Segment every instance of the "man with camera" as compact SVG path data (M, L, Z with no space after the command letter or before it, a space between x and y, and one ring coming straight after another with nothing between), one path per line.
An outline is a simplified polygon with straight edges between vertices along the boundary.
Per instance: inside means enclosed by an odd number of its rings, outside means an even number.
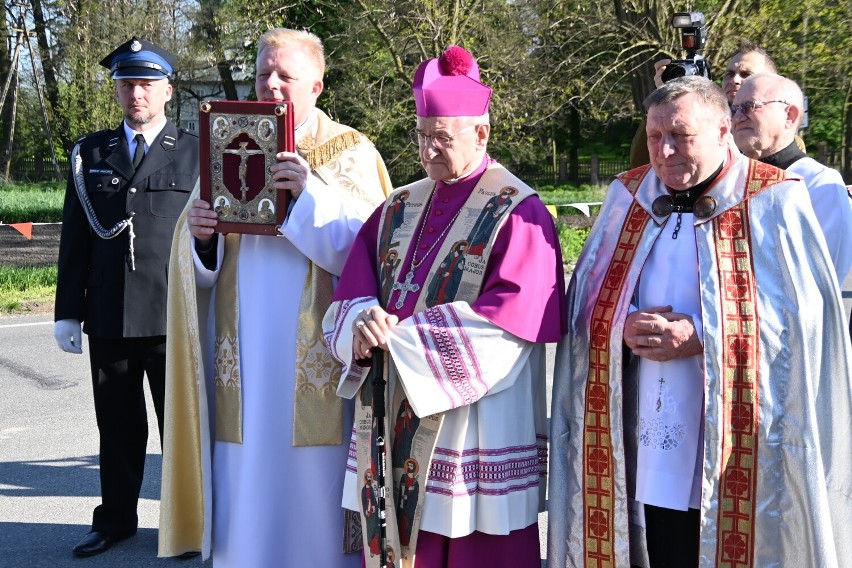
M684 60L673 60L665 58L655 63L654 84L659 88L667 81L673 78L685 76L702 76L712 80L712 74L709 64L700 54L706 38L703 13L695 12L689 13L676 13L672 19L672 25L681 31L683 48L688 52ZM722 80L722 88L729 105L733 103L734 97L745 79L755 73L776 73L777 69L773 60L766 51L747 39L741 39L739 48L729 61ZM649 163L650 159L648 153L644 121L642 121L631 143L630 156L630 168ZM797 142L804 151L804 145L800 138L796 137Z

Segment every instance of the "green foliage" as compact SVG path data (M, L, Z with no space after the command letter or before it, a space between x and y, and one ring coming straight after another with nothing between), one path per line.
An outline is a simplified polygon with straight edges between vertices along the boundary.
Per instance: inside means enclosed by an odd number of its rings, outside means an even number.
M580 202L586 203L591 202L601 202L606 194L607 186L594 186L587 184L582 184L579 186L569 184L555 185L548 185L539 186L538 190L541 200L547 205L555 205Z
M57 279L57 266L41 267L17 267L0 265L0 313L6 313L26 311L26 306L31 303L43 303L53 301Z
M544 185L538 188L539 197L545 205L562 206L557 208L558 216L555 221L561 247L564 263L575 264L584 245L599 206L591 206L592 217L587 217L576 208L564 206L573 203L593 203L602 202L605 196L607 187L603 186L561 184L563 185Z
M0 185L0 221L6 224L24 222L61 222L65 185L59 182L45 183L21 184L6 184Z
M72 140L87 132L116 125L121 116L107 72L97 64L104 55L133 34L148 38L179 54L175 99L193 100L194 79L216 80L218 66L251 81L257 38L267 29L278 26L310 29L324 39L328 65L324 90L318 105L339 120L360 129L375 142L389 166L417 161L404 133L414 122L411 81L416 66L454 42L471 50L478 60L483 81L494 89L491 108L493 131L488 151L503 163L549 163L554 156L595 154L605 159L626 156L644 98L653 88L653 63L662 57L684 57L679 33L670 27L671 14L688 6L673 0L586 2L578 0L397 0L355 0L344 2L317 0L35 0L43 8L50 51L38 54L56 70L56 85L45 90L59 95L49 110L51 126L68 152ZM806 143L836 151L852 140L852 13L849 2L829 3L819 0L785 1L706 0L697 6L707 17L708 39L704 52L718 81L741 36L754 40L774 56L781 72L800 83L810 99L810 125L805 134ZM23 73L14 150L17 156L45 155L48 150L30 73ZM0 49L0 60L9 56Z
M590 227L576 228L564 223L557 222L557 227L561 248L564 263L571 264L575 264L581 252L590 231Z

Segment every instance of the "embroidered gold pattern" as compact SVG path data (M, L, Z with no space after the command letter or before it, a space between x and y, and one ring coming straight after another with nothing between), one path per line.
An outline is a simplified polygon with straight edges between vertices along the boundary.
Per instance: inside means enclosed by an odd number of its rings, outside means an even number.
M717 262L720 285L723 341L723 402L721 476L720 481L716 565L720 567L740 568L753 566L755 546L755 512L758 470L759 376L759 320L748 217L749 197L784 178L782 170L753 161L750 165L746 188L746 199L714 220Z
M583 437L583 450L584 550L586 566L607 567L615 566L614 543L614 515L615 507L613 462L614 458L610 436L610 426L609 381L610 336L617 303L643 232L651 216L634 201L624 223L616 252L609 266L604 282L592 313L590 330L589 367L586 395L586 406Z
M331 138L319 146L316 146L316 141L313 136L307 135L302 138L298 144L298 149L310 166L311 169L314 170L337 158L346 150L356 147L362 140L361 134L356 131L346 131Z

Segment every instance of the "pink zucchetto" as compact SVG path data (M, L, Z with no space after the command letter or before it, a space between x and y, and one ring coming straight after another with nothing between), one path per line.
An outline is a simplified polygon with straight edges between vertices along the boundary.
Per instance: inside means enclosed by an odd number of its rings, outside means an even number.
M415 74L412 87L415 100L417 117L480 116L488 112L492 90L479 81L479 69L472 55L466 50L458 46L452 45L438 58L434 58L421 63Z

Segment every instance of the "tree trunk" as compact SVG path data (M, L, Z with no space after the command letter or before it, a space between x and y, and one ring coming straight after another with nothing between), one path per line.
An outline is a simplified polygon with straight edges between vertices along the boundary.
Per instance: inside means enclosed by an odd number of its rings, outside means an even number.
M19 81L19 74L17 68L10 70L12 74L12 80L10 84L10 91L6 99L6 104L9 109L10 114L9 118L5 150L2 156L2 165L0 165L0 169L2 169L2 177L3 181L9 181L11 177L11 166L13 151L14 137L18 97ZM18 37L20 38L20 32Z
M633 70L630 74L631 89L634 106L638 114L644 116L643 100L656 88L653 79L655 73L654 62L649 55L647 47L637 47L631 49L632 53L627 60L628 68ZM659 32L651 29L657 20L655 7L648 5L640 7L640 5L626 3L621 0L614 0L614 8L618 21L624 25L625 30L637 30L645 28L647 36L659 36Z
M10 38L5 41L0 41L0 90L5 85L11 71L11 63L12 51L10 48L11 37L6 18L0 18L0 32L3 38ZM5 157L11 148L9 148L11 141L12 111L11 98L7 96L7 100L0 111L0 140L2 140L2 145L0 145L0 156Z
M238 95L231 71L231 66L229 62L224 60L217 63L217 67L222 83L225 94L226 100L238 100Z
M54 63L47 37L47 24L41 0L32 0L31 4L32 8L34 26L44 79L45 95L49 104L51 117L56 125L55 131L59 137L62 146L66 152L70 152L73 141L68 135L69 127L65 118L55 110L59 108L60 100L58 82Z
M579 148L582 142L582 138L580 130L580 120L579 111L573 105L570 109L570 117L569 121L570 127L570 141L569 157L570 163L569 178L574 184L579 184Z

